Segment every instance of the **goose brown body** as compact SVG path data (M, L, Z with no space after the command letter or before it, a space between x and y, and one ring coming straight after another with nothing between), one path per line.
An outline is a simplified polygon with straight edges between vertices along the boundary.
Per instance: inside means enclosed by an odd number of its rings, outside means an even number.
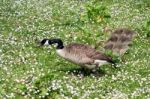
M57 49L57 54L62 57L72 62L81 66L82 67L90 69L93 69L104 64L111 63L113 63L112 59L104 54L100 52L96 51L96 50L89 46L84 44L72 43L66 46L62 49Z

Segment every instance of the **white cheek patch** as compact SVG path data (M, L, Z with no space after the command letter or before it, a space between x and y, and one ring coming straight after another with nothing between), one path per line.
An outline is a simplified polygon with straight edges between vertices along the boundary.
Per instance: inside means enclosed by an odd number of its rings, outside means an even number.
M99 66L106 64L108 64L108 62L104 60L95 60L94 62L95 64L99 64Z
M46 42L45 41L44 45L49 45L49 41L47 39Z

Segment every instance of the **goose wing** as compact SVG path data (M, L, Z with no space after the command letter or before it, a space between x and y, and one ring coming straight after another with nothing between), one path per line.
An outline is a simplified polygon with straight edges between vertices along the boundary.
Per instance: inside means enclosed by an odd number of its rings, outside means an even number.
M92 53L87 53L87 55L88 57L93 59L96 60L102 60L106 61L110 63L114 63L111 57L107 56L103 53L95 51Z

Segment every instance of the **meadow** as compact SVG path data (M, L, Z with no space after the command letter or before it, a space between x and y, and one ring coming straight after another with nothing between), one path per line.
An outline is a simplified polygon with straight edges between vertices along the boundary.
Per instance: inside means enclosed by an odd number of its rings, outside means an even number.
M150 97L150 26L150 0L0 0L0 98L3 99L75 99L149 99ZM80 67L61 58L55 53L55 47L38 47L37 42L45 38L61 38L66 45L71 42L75 42L87 44L94 46L100 41L104 41L108 39L109 35L105 29L107 28L113 30L124 27L134 30L136 32L136 36L133 41L132 45L125 55L123 56L124 60L117 63L117 69L112 68L110 65L105 65L101 67L103 75L104 76L96 77L90 74L87 74L81 71ZM104 50L102 45L99 45L96 49L103 52Z

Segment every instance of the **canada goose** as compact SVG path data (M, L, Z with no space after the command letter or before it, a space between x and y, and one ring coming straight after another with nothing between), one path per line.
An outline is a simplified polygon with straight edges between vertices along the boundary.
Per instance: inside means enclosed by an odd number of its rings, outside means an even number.
M121 29L116 29L115 31L111 33L110 38L105 42L104 47L106 49L112 50L113 53L119 55L124 55L124 53L128 50L129 46L130 45L133 38L135 34L136 33L132 30L125 28L119 28Z
M76 64L77 64L83 68L90 69L88 70L96 71L99 66L110 63L114 64L114 63L111 57L109 57L102 53L97 51L91 47L87 45L84 44L72 43L68 45L64 46L62 40L60 39L44 39L39 43L42 45L48 45L57 44L56 49L57 54L67 60Z

